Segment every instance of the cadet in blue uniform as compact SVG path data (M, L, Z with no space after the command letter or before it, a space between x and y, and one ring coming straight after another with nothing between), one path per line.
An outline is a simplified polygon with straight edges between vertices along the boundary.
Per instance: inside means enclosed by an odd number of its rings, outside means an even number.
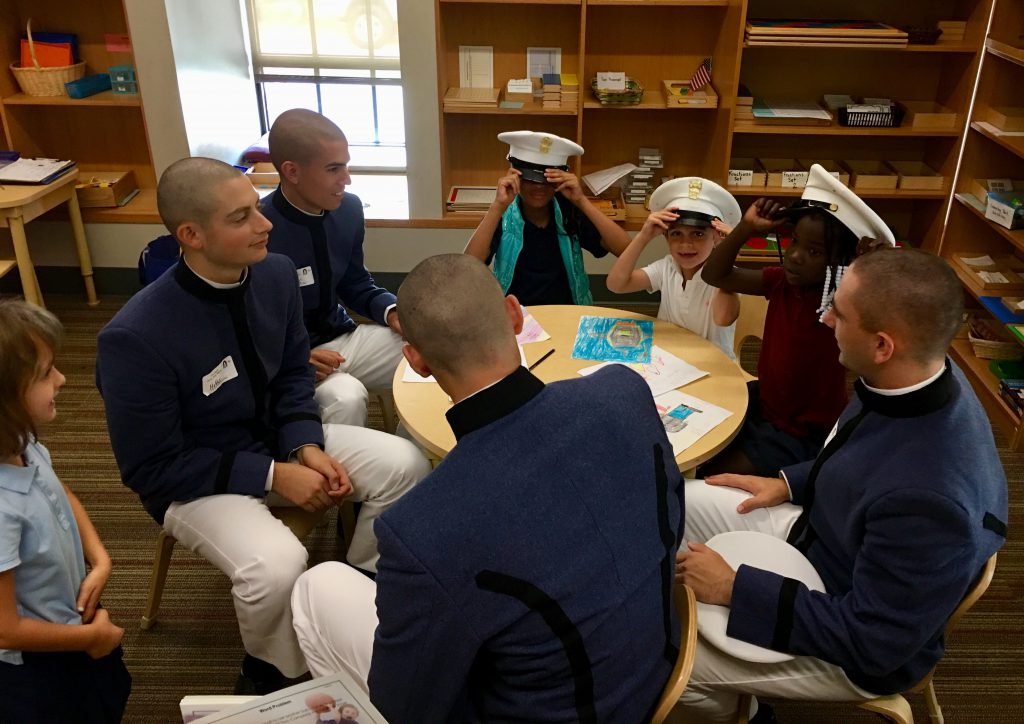
M350 159L347 141L341 130L324 116L309 110L293 109L279 115L269 133L269 151L280 176L279 188L261 202L261 212L274 224L269 236L269 250L293 259L302 296L304 322L310 337L310 361L316 372L316 398L324 422L366 426L368 389L390 388L395 370L401 359L401 330L394 295L374 282L363 261L364 220L361 200L344 189L352 181L347 167ZM357 325L346 312L345 306L375 322Z
M493 266L493 271L505 293L515 295L522 304L593 304L582 249L596 257L602 257L610 251L617 256L629 245L629 235L586 199L577 177L569 172L568 156L583 154L584 149L572 141L550 134L526 131L500 133L497 139L510 145L508 159L512 168L498 182L496 197L468 243L465 252Z
M372 572L378 556L372 521L428 471L426 461L411 443L380 432L352 426L322 425L313 396L313 374L294 265L285 257L266 252L269 223L258 210L256 192L234 168L212 159L192 158L173 163L162 175L157 193L160 216L182 246L182 261L132 298L102 331L98 337L97 383L103 397L112 445L124 483L138 493L148 512L179 541L229 575L246 656L242 672L259 694L306 670L292 627L289 598L293 582L306 566L307 552L287 527L271 515L266 504L293 504L312 512L326 510L348 497L364 501L349 553L350 562Z
M723 653L701 639L690 684L683 698L691 721L734 721L737 693L818 700L854 700L903 691L918 683L943 656L943 627L989 557L1006 541L1007 487L986 414L961 371L944 355L962 320L962 289L954 272L940 258L915 250L885 249L860 256L846 273L823 320L834 329L843 365L860 376L855 394L816 460L783 468L781 478L723 475L686 483L688 548L679 554L678 570L700 600L730 606L728 636L797 656L779 664L753 664ZM807 556L824 583L825 592L813 592L797 581L744 564L735 571L702 542L727 529L755 530L788 540Z
M672 602L672 568L682 515L682 486L671 448L645 382L632 371L616 366L592 376L545 385L520 365L515 336L523 322L517 299L503 295L485 266L463 254L426 259L412 271L399 291L410 366L423 376L431 373L456 404L446 413L458 443L439 467L376 524L382 552L377 581L355 591L342 567L324 563L300 577L292 600L296 629L314 675L343 669L367 678L372 701L389 720L399 722L498 721L640 722L648 719L676 658L678 633Z

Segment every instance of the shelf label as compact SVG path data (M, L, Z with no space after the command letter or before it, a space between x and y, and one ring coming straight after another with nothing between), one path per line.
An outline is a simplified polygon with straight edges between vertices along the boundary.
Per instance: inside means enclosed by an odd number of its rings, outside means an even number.
M1008 229L1014 229L1015 213L1015 208L996 199L996 198L989 196L985 214L986 218Z
M753 186L753 170L741 169L730 169L728 173L728 185L735 186Z
M782 171L782 188L802 188L806 186L808 176L808 172L794 171Z
M626 77L625 72L597 72L597 87L602 90L621 91L626 90Z

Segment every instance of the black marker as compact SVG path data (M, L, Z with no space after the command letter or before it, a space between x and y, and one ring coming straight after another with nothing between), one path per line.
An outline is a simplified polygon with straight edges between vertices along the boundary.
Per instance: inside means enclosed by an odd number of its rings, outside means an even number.
M537 360L528 367L528 370L531 371L534 369L542 362L554 353L555 349L552 348Z

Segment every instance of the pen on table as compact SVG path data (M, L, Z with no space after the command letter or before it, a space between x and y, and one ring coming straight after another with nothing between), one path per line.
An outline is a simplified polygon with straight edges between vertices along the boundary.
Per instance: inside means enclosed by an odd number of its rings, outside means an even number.
M542 362L554 353L555 349L552 348L529 366L527 370L531 371L534 369Z

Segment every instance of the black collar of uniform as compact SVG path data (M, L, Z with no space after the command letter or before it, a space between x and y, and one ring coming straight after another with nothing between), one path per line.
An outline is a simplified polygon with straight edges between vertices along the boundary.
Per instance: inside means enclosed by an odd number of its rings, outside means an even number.
M446 417L455 435L456 440L511 413L528 402L541 392L545 385L524 367L520 366L513 372L495 384L461 401L446 412Z
M252 275L251 267L244 273L242 281L238 286L228 289L219 289L212 286L194 272L182 259L175 267L175 278L178 283L185 291L202 300L217 303L226 304L235 299L242 297L249 286Z
M304 212L293 205L285 196L280 186L272 193L271 202L275 209L286 219L294 223L306 226L321 226L329 213L326 209L319 215L311 215Z
M897 418L920 417L937 411L946 405L954 396L955 382L948 359L943 373L933 382L922 388L906 394L891 396L881 395L868 389L859 378L854 385L855 391L865 408L888 417Z

